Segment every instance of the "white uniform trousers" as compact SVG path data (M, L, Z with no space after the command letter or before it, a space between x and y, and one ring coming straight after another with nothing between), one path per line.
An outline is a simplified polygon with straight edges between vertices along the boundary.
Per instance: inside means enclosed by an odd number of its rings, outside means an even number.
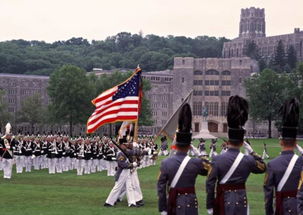
M58 161L56 161L56 166L55 164L56 168L56 172L58 173L62 173L62 159L64 158L54 158Z
M27 172L31 172L32 162L32 157L30 156L25 156L25 163L24 161L25 165L25 171Z
M10 179L12 175L13 159L7 159L3 158L2 161L4 176L5 179Z
M62 160L62 170L65 171L69 171L70 169L71 162L70 157L63 157Z
M21 173L23 172L24 162L25 157L22 155L17 155L15 156L16 162L16 171L17 173Z
M48 164L49 174L55 174L56 170L56 163L57 159L55 158L48 158Z
M90 174L91 164L92 166L92 160L91 159L89 160L85 160L84 170L84 174Z
M143 200L143 195L141 189L139 180L138 176L137 171L135 168L133 171L132 169L131 175L130 173L133 188L134 192L134 196L135 202L137 202L141 200Z
M101 172L102 171L107 169L106 162L104 159L99 159L98 161L99 163L97 167L97 171Z
M92 160L91 173L96 173L98 165L99 165L99 160L98 159L94 159Z
M78 175L83 175L84 166L85 164L85 160L83 159L77 159L77 175L80 176Z
M41 156L38 156L33 158L33 162L34 170L40 170L41 160Z
M117 162L115 161L107 161L107 176L114 176L116 172Z
M71 170L77 169L77 159L75 158L71 158Z
M0 171L3 170L3 160L1 156L0 159Z
M119 177L118 181L116 181L114 186L111 191L106 201L107 204L114 205L116 201L117 201L124 189L126 189L126 193L128 202L128 206L133 205L131 204L135 205L136 203L134 195L134 192L131 179L130 173L130 169L123 169Z

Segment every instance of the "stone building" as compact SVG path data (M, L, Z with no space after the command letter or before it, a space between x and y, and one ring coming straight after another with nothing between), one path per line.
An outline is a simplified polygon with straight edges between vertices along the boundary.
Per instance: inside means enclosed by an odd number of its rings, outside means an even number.
M22 103L26 98L35 94L40 94L41 96L43 105L48 105L49 101L49 98L47 93L47 89L49 77L45 76L30 75L12 74L6 74L0 73L0 89L5 91L5 95L4 98L8 106L8 110L14 117L21 108Z
M255 8L254 6L250 8L244 9L241 10L241 14L239 28L239 36L231 41L224 43L222 54L224 58L237 57L243 57L245 54L245 50L246 46L250 41L254 41L257 45L259 49L259 53L262 58L268 61L273 57L278 43L280 40L283 42L285 49L286 54L288 49L291 45L295 48L298 61L303 61L303 32L299 28L295 28L293 33L281 35L273 36L266 37L265 18L265 13L264 9Z
M173 90L174 94L173 99L173 109L176 110L190 91L193 90L192 108L193 114L193 132L199 132L201 128L202 116L202 111L203 107L207 108L209 116L207 117L208 127L211 132L218 133L219 135L227 132L226 113L228 100L231 95L236 95L245 96L244 80L252 74L250 73L258 72L258 66L257 62L248 57L236 58L206 58L178 57L174 59L173 77Z
M156 128L155 132L165 124L173 112L173 105L174 101L173 98L174 94L173 87L173 72L169 70L153 72L147 72L143 73L143 79L148 79L150 82L152 87L150 91L147 92L145 96L149 99L151 109L154 123L154 127Z

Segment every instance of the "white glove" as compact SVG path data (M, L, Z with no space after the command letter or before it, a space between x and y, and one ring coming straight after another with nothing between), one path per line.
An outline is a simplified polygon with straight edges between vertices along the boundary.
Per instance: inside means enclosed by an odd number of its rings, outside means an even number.
M137 142L133 142L133 146L134 148L138 148L138 146L139 146Z
M167 215L167 212L166 211L162 211L161 213L160 211L160 215Z
M207 209L207 213L210 215L213 215L213 209L211 208L212 209Z
M199 156L200 154L198 150L195 146L191 145L192 152L193 152L195 156Z
M135 162L132 163L132 164L134 168L138 166L139 165Z
M303 155L303 148L297 144L296 147L299 152Z
M250 153L252 153L254 151L250 145L245 141L244 142L244 148Z

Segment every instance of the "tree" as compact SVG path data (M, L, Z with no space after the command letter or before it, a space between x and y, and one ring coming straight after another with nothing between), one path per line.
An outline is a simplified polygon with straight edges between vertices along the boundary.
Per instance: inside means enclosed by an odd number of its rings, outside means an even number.
M250 40L246 45L245 49L244 50L244 54L249 57L253 59L258 60L260 58L259 51L258 47L254 40Z
M94 40L91 42L83 38L72 38L65 41L58 41L51 43L47 43L43 41L35 41L16 40L0 42L0 72L5 73L12 73L44 75L49 75L58 68L66 64L70 64L75 65L87 71L91 71L95 67L106 69L133 68L139 63L145 71L149 71L172 68L174 56L211 57L220 57L221 55L224 42L229 41L225 38L219 38L204 36L199 36L195 38L191 38L182 36L168 36L166 37L154 35L147 35L144 37L139 34L133 34L126 32L121 32L102 41L98 41Z
M35 94L32 96L30 96L23 100L21 106L21 108L17 115L17 121L20 122L25 122L30 124L31 128L31 133L34 133L34 126L39 123L43 122L45 120L43 120L46 114L45 115L45 110L43 106L42 107L42 102L41 95L39 94Z
M89 84L88 78L85 71L78 67L71 65L64 65L59 69L54 72L50 77L48 91L48 93L51 99L50 109L51 113L54 117L58 123L69 123L69 133L72 137L73 129L73 125L80 123L85 123L89 116L92 111L90 101L92 97L91 92L91 87Z
M145 79L144 81L143 79L143 97L142 101L141 110L139 118L139 125L142 125L149 126L153 125L152 115L149 101L147 97L144 94L151 89L151 85L149 81Z
M7 109L7 105L4 99L5 92L2 90L0 90L0 134L1 132L1 131L4 127L7 122L11 119L11 115L9 113Z
M272 125L272 121L278 119L279 115L278 113L280 108L283 103L289 96L288 88L291 88L292 84L287 75L278 74L272 70L266 69L261 72L246 80L245 84L246 88L247 95L249 99L250 107L250 113L252 118L256 120L266 120L268 123L268 138L272 138L271 131Z
M275 51L274 59L274 63L275 69L279 71L280 72L284 71L284 66L286 65L285 58L285 50L284 45L282 41L283 40L279 40L278 44Z
M287 51L287 63L291 69L294 69L296 66L297 62L297 58L295 49L293 45L290 45Z

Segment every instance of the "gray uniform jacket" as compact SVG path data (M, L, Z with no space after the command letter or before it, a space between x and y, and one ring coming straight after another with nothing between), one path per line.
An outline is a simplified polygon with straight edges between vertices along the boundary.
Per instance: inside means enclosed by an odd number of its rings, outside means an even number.
M215 186L219 183L229 170L234 162L240 151L237 149L230 148L224 153L220 155L214 157L212 161L212 169L209 175L206 183L207 199L207 209L215 209L216 205L215 204ZM245 155L231 176L225 184L229 185L244 184L251 173L264 173L266 169L266 165L260 157L255 154L251 155ZM245 189L234 192L224 192L224 210L226 215L235 214L246 214L247 210L247 200L246 193Z
M167 191L174 177L187 153L177 151L176 154L162 161L160 169L160 174L157 185L158 195L158 207L160 212L167 211L168 207ZM191 158L183 172L175 188L190 188L194 187L197 175L207 175L210 167L209 161L203 158ZM195 194L190 194L186 195L179 195L176 200L177 210L177 214L197 214L197 200Z
M266 215L273 215L274 213L273 203L274 193L278 186L289 164L292 157L293 157L294 153L293 151L282 151L281 155L272 160L268 163L267 170L265 178L264 190L265 198L265 207ZM284 192L294 191L296 192L298 188L302 170L303 164L303 158L299 157L295 164L295 165L288 179L283 187L281 191ZM298 199L294 197L288 197L283 200L283 215L298 214L303 214L303 199L302 192L299 192ZM297 203L299 203L298 206L298 213L297 212Z

